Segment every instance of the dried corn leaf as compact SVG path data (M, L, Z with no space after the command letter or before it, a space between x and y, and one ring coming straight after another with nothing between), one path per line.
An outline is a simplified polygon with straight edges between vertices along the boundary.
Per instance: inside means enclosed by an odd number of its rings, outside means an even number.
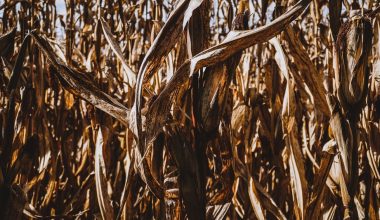
M151 106L147 115L146 130L148 143L158 134L165 123L169 112L173 93L182 85L189 80L189 77L196 71L203 67L211 66L224 61L238 52L248 47L258 43L267 41L274 36L279 33L307 7L310 1L308 0L302 0L295 5L286 13L267 25L250 31L246 31L230 32L229 38L226 38L224 42L216 46L210 48L198 54L191 59L187 61L179 68L170 82L166 86Z
M99 129L97 132L96 144L95 153L95 179L96 187L98 202L101 214L103 219L114 219L114 215L113 208L111 204L111 200L107 190L108 188L107 182L106 169L103 154L104 148L108 147L107 146L107 141L104 137L102 129Z

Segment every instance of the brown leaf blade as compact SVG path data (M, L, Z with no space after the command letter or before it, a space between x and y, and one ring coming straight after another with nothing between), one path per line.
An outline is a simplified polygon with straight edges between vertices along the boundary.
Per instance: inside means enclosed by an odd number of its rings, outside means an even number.
M126 74L124 77L126 78L125 80L129 83L131 87L133 87L135 83L136 79L136 73L129 67L127 62L118 43L116 41L113 36L110 28L106 21L102 18L101 17L100 22L102 27L103 33L112 50L116 55L119 60L121 61L122 65L123 68Z
M54 52L54 51L46 39L33 32L32 31L31 35L41 50L54 67L53 71L61 83L63 87L72 93L84 99L92 104L96 107L107 113L115 118L127 126L129 125L129 119L130 111L125 106L109 95L99 89L92 80L90 80L88 76L81 72L73 69L64 64Z
M114 214L110 198L107 191L108 186L107 185L107 179L105 175L106 171L105 164L103 156L103 148L106 147L105 138L104 140L102 129L97 130L97 135L95 149L95 179L97 195L98 202L101 213L103 219L114 219Z
M292 21L298 17L309 4L310 0L301 0L284 14L270 23L266 25L253 30L246 31L230 32L229 37L222 43L201 52L195 56L190 60L186 61L177 71L161 93L149 109L147 116L147 126L146 130L148 143L156 136L165 124L167 115L170 109L169 106L171 105L170 101L177 89L182 85L189 80L189 76L201 68L213 65L226 60L237 52L242 50L255 44L267 41L280 32Z

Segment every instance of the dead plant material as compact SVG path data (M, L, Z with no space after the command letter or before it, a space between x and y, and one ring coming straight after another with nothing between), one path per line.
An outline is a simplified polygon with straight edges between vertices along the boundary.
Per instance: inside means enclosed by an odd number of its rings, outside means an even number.
M352 1L340 0L318 1L305 0L289 1L257 0L157 0L55 1L5 0L0 3L0 219L281 219L380 219L380 28L380 4L374 0Z

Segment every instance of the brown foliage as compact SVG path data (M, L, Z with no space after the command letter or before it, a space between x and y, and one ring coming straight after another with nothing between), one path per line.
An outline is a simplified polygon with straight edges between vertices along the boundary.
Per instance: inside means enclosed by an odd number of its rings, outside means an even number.
M199 0L157 1L131 0L84 1L72 0L62 1L4 0L0 7L0 219L279 219L380 219L380 112L379 85L380 57L380 5L373 0L357 1L300 1L241 0L213 1Z

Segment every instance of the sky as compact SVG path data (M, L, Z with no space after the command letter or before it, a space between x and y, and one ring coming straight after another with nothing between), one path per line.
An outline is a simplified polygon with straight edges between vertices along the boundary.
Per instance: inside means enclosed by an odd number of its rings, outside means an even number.
M57 13L60 14L66 14L66 11L65 0L56 0ZM0 0L1 1L3 0Z
M56 0L57 13L60 14L64 14L66 13L65 0ZM0 10L0 17L4 16L3 15L3 11L5 10ZM4 0L0 0L0 6L4 4ZM20 6L20 4L17 4L17 10Z

